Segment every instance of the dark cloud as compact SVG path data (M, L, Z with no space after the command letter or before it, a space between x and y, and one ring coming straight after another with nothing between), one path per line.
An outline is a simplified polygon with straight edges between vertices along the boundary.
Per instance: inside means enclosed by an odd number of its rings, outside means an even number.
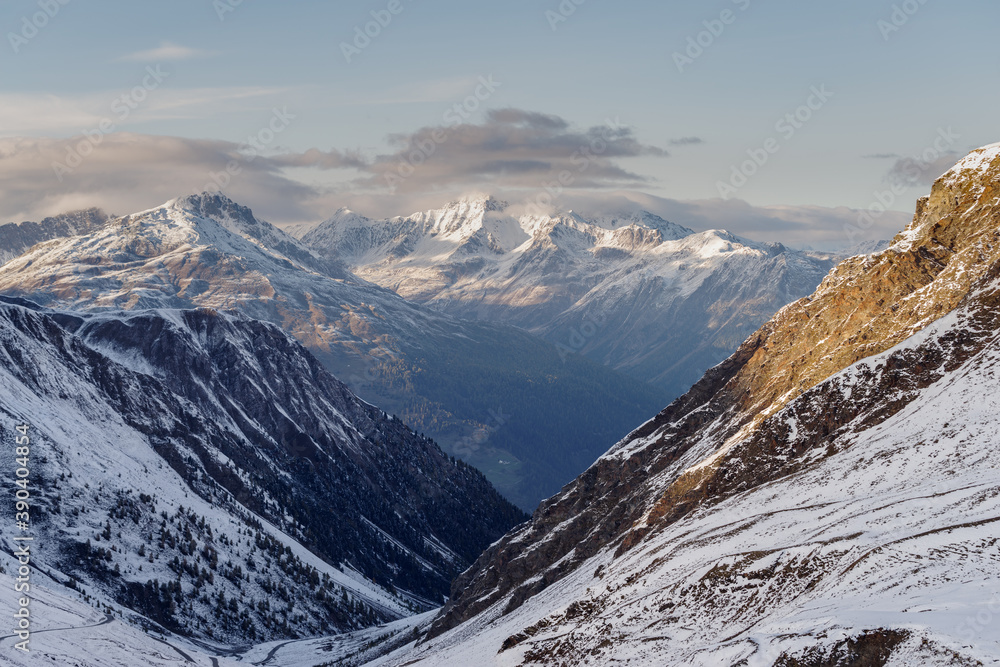
M378 156L361 169L369 175L358 184L401 192L420 192L444 190L451 188L544 187L555 182L564 188L603 188L645 183L649 180L618 165L616 159L643 156L667 156L666 150L640 142L630 129L611 119L606 125L574 130L567 121L559 117L516 109L501 109L488 112L482 124L459 122L422 128L411 134L396 134L389 137L395 152Z
M673 146L678 146L697 145L705 143L705 141L698 137L681 137L683 138L674 139L669 141L669 144Z
M863 159L897 159L901 157L897 154L893 153L877 153L875 154L862 155Z
M510 188L539 189L554 186L563 189L599 189L646 184L650 180L619 165L621 158L668 155L665 150L639 142L631 129L611 119L603 126L576 129L562 117L512 108L489 111L479 125L446 115L442 125L389 136L390 153L368 157L356 151L310 149L303 152L280 152L265 148L260 154L234 142L118 133L88 138L54 139L42 138L0 139L0 221L34 219L78 208L100 206L112 212L134 212L191 192L219 188L236 200L254 203L262 215L276 222L303 222L327 215L338 201L367 196L369 201L389 194L388 201L425 201L449 193ZM310 169L318 172L343 170L322 181L339 186L308 184L287 174L290 169Z

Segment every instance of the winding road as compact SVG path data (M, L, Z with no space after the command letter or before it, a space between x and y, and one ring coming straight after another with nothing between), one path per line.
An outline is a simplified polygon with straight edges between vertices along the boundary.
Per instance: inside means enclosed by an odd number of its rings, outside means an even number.
M84 626L69 627L63 628L52 628L44 630L32 631L31 636L33 637L40 634L61 631L74 631L94 628L109 624L115 620L113 616L109 614L105 614L105 618L100 622ZM16 634L13 634L0 637L0 641L3 641L7 639L20 637Z

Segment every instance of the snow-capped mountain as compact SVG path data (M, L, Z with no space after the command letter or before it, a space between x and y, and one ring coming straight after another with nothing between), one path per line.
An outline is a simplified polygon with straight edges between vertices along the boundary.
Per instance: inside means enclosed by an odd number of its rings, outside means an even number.
M784 308L688 392L613 448L574 482L538 508L530 521L493 546L454 583L452 599L430 633L431 638L374 664L441 665L497 664L782 665L916 665L993 664L1000 661L996 567L1000 529L1000 392L1000 143L974 152L935 183L931 195L920 200L913 223L880 253L846 259L811 295Z
M436 445L352 394L293 339L274 325L206 309L113 311L91 314L46 310L29 302L4 298L0 304L0 443L12 453L22 424L30 441L32 568L64 597L73 595L135 625L233 645L355 630L435 607L443 601L451 579L524 515L499 495L478 471L445 455ZM0 511L7 526L14 526L14 503L5 503ZM8 581L18 569L3 565Z
M391 291L355 277L338 262L322 256L223 196L203 194L174 200L157 208L109 221L95 229L43 242L0 267L0 293L29 298L50 307L78 310L174 308L210 308L235 311L279 325L308 347L333 374L364 399L394 414L486 472L506 496L529 510L592 463L607 445L661 407L665 393L575 355L564 363L556 346L513 327L465 321L407 301Z
M412 300L459 317L516 324L555 343L563 355L578 353L662 387L673 397L685 392L706 370L728 356L742 340L786 304L811 292L833 265L832 256L791 251L778 244L755 243L718 230L697 233L642 210L586 218L574 212L549 216L520 214L507 203L490 196L473 196L422 214L372 221L344 208L301 238L314 250L348 265L355 273Z

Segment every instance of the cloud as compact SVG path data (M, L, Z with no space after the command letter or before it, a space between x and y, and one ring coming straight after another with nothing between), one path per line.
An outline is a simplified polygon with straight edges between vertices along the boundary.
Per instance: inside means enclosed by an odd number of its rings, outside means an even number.
M90 206L100 207L111 213L124 214L147 209L179 196L210 189L231 161L238 165L239 173L230 177L224 192L235 200L252 204L264 218L294 222L313 220L332 203L316 202L326 193L323 188L291 179L282 173L291 161L314 159L290 154L277 159L268 156L247 154L238 144L224 141L153 136L121 132L104 136L96 147L80 137L69 139L0 139L0 221L38 220L43 217ZM87 154L70 173L56 171L55 164L67 164L71 151ZM337 157L331 152L321 159L333 161ZM345 165L352 160L345 156Z
M887 181L895 185L905 187L928 186L933 184L938 178L949 170L962 158L958 152L946 152L930 162L915 158L899 158L890 169L886 176Z
M897 159L901 157L897 154L893 153L877 153L875 154L869 154L862 156L864 160L865 159L875 159L879 160L884 159Z
M891 239L911 221L912 214L888 210L876 218L873 225L863 231L858 228L858 221L863 212L845 207L795 206L754 206L740 199L678 200L658 197L643 193L625 191L605 194L570 193L557 203L564 208L573 208L585 216L590 213L605 213L635 210L647 210L673 222L695 230L724 229L739 236L758 241L780 242L789 247L837 251L862 241ZM856 229L852 236L848 236L848 228Z
M373 155L354 151L313 148L300 152L278 151L249 159L236 142L147 135L127 131L113 118L116 131L106 134L91 131L91 138L24 138L26 127L10 128L16 135L0 141L0 220L38 219L75 208L97 206L114 213L134 212L212 185L212 174L222 174L232 161L240 170L223 189L228 196L255 207L265 218L281 224L320 221L342 205L363 204L364 211L377 215L393 210L405 213L438 205L471 190L497 192L506 190L543 191L547 186L567 190L618 188L646 184L651 180L622 166L620 160L642 156L665 157L665 150L640 142L629 128L611 120L607 125L576 129L563 117L510 108L487 112L482 123L472 123L445 115L443 124L387 137L391 152ZM196 111L240 101L242 109L267 101L274 90L237 89L164 91L128 117L129 123L152 118L183 118ZM97 128L109 106L95 98L64 100L39 121L50 132L65 125ZM0 120L26 117L15 112L20 103L32 101L31 108L46 109L45 100L21 100L0 94ZM70 165L71 154L86 154L80 165Z
M462 122L458 115L445 114L443 125L423 127L413 133L389 135L389 142L394 152L375 156L363 170L368 174L357 185L403 192L423 192L456 188L543 187L553 183L562 188L604 188L647 183L650 179L621 167L616 161L623 158L668 155L663 149L641 143L631 129L612 121L605 125L576 130L562 117L517 109L490 110L481 124Z
M135 52L121 57L120 61L128 61L154 63L158 62L186 60L217 55L217 52L213 52L184 46L165 41L159 47L147 50Z
M705 143L705 141L698 137L681 137L683 138L674 139L669 141L669 144L673 146L678 146L697 145Z

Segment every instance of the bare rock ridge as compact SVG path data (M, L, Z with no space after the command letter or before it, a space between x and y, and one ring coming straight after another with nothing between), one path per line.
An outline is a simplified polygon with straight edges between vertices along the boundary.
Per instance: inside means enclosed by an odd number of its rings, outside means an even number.
M1000 143L973 152L935 183L929 196L920 200L912 223L881 253L847 259L830 272L814 293L783 308L721 364L708 372L690 391L615 446L591 468L536 510L531 520L489 548L474 565L454 582L452 597L431 634L437 636L491 608L507 616L550 587L576 573L581 564L608 548L614 552L612 563L624 562L678 522L696 521L716 507L824 464L863 434L925 398L924 389L982 359L995 345L1000 325Z

